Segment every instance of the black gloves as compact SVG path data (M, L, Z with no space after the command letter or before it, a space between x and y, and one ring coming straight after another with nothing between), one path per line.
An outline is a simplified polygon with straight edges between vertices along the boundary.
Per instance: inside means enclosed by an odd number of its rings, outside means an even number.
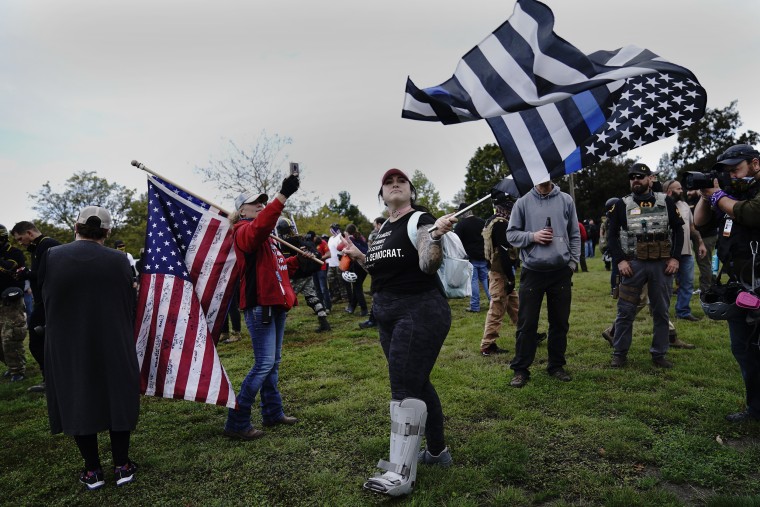
M300 185L300 181L298 177L294 175L291 175L284 179L280 190L279 191L281 194L288 198L297 191Z

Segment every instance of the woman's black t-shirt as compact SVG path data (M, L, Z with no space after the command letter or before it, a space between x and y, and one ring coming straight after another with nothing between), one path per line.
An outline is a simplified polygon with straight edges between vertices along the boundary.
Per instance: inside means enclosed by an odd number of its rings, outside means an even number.
M420 270L418 252L410 240L407 231L407 225L414 212L410 212L394 222L387 220L371 245L366 255L365 265L372 278L371 289L372 293L384 291L407 294L421 293L438 287L436 274L428 275ZM429 226L435 224L435 218L428 213L423 213L419 219L418 226L424 225Z

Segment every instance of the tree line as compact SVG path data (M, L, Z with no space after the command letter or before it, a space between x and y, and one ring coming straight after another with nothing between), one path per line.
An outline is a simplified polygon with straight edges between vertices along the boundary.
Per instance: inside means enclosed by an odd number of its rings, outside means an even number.
M128 251L136 255L143 244L147 221L147 195L101 178L93 170L74 173L66 182L62 191L55 191L47 181L38 192L29 195L38 214L36 224L43 233L62 242L72 241L77 212L86 205L96 204L107 208L112 213L114 225L110 240L123 240L128 246ZM754 131L738 132L742 124L736 100L722 109L708 109L702 119L679 133L676 148L661 157L657 169L661 181L679 177L685 171L708 171L720 153L733 144L758 144L760 135ZM272 195L277 191L285 159L283 151L293 139L263 132L248 148L242 148L232 140L228 140L228 152L222 157L195 168L206 182L213 182L228 201L247 189L251 181L257 190ZM472 203L488 194L494 185L511 173L497 144L488 144L477 148L467 165L463 189L456 193L451 202L443 201L433 183L419 170L412 171L411 180L417 191L417 203L427 207L436 216L456 210L460 202ZM626 168L636 160L622 156L612 158L585 168L573 175L574 193L579 219L602 217L605 199L630 194ZM365 216L351 200L350 192L343 191L320 206L312 192L304 191L288 203L283 215L294 219L300 234L312 229L319 234L329 229L330 224L337 223L343 226L353 222L366 237L372 229L372 217ZM475 214L486 218L492 214L491 203L487 201L474 209ZM568 191L570 177L565 177L559 184L563 191Z

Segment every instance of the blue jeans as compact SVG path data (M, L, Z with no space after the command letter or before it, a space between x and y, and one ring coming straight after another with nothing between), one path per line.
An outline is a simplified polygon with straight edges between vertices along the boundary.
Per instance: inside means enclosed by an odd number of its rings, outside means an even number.
M728 324L730 336L731 350L740 368L741 373L745 386L747 411L754 417L760 419L760 349L757 344L758 332L746 322L745 317L728 320Z
M319 270L312 275L316 292L318 296L327 310L331 310L332 306L329 288L328 289L327 274L327 270Z
M480 311L480 294L479 281L483 286L487 297L490 302L490 294L488 288L488 268L486 260L470 260L469 262L473 267L473 271L471 281L472 293L470 303L470 311Z
M587 240L583 246L584 246L585 250L585 256L588 258L594 257L594 244L592 240Z
M681 255L679 261L679 269L677 274L679 286L677 292L677 296L675 308L676 317L682 318L691 315L690 301L692 296L693 288L694 266L694 258L690 255Z
M257 393L260 392L262 418L264 422L272 422L276 421L284 416L281 397L277 387L279 366L281 359L281 352L287 311L277 307L271 307L272 314L270 323L266 324L262 323L263 307L258 306L243 311L247 327L251 336L254 354L254 365L244 380L237 396L238 410L229 409L225 429L235 431L244 431L252 427L251 420L251 409Z

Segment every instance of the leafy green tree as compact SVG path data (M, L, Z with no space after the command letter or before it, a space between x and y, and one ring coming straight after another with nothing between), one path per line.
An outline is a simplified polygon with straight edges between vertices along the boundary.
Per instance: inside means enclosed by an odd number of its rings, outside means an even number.
M716 161L718 155L733 144L747 144L756 145L760 139L760 134L750 129L740 135L738 131L742 124L736 101L732 101L728 106L722 109L707 109L704 118L678 133L678 144L669 155L670 160L676 170L680 173L684 171L708 171Z
M65 188L62 192L55 192L48 180L36 194L29 194L30 199L34 202L33 209L38 212L41 221L59 227L67 228L73 232L76 219L80 210L86 206L95 205L108 209L112 216L113 222L113 230L118 230L127 220L135 191L118 184L110 183L105 179L97 176L94 171L82 171L73 175L66 181Z
M489 194L492 187L510 173L500 148L495 144L488 144L478 148L468 164L466 174L464 194L465 202L470 204ZM483 217L492 215L492 206L489 200L472 209L474 214ZM453 202L454 207L458 206L459 202Z
M125 242L126 250L130 253L137 259L139 256L139 251L144 245L147 226L148 202L148 198L147 193L143 193L136 199L131 202L124 225L113 231L106 243L110 247L117 240L121 240Z
M350 193L346 191L341 191L338 195L338 199L332 198L327 205L327 209L334 214L343 218L338 222L343 228L350 223L354 223L362 233L366 235L372 230L372 226L369 220L361 212L357 206L351 203Z
M350 221L331 210L328 205L324 205L315 212L304 215L296 214L292 216L295 221L300 234L304 234L310 230L314 231L318 235L329 234L329 228L331 224L336 223L340 225L344 230ZM365 234L365 227L359 227L360 231L365 235L369 233L369 229Z
M628 167L636 161L621 157L614 157L590 166L573 174L576 210L579 220L592 219L598 221L604 212L604 203L611 197L621 197L630 193L630 189L627 171ZM565 177L558 183L562 191L569 192L569 177Z
M419 170L415 170L411 178L411 184L415 187L417 196L416 203L429 209L432 214L437 217L443 214L441 206L442 204L439 193L432 182Z

